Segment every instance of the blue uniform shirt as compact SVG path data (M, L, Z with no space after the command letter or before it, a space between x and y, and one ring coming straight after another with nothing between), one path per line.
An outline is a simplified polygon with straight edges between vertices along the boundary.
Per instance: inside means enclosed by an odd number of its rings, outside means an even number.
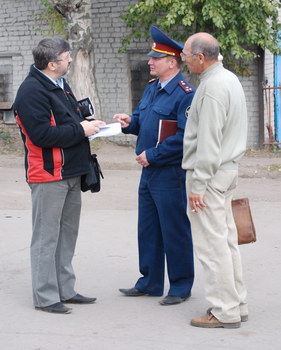
M147 85L145 89L141 100L131 117L131 122L128 127L123 129L124 134L130 133L138 136L136 147L136 154L138 155L145 151L147 159L151 166L159 167L169 165L180 165L182 160L183 152L183 140L184 130L187 118L187 112L191 104L195 91L194 87L184 80L183 76L180 71L164 88L159 91L157 87L159 79L157 79ZM178 130L176 135L169 137L156 147L158 137L159 119L168 120L177 120L178 124Z

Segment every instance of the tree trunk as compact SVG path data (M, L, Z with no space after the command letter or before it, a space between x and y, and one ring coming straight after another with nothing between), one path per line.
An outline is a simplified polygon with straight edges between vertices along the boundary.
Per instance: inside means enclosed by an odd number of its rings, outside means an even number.
M95 106L95 118L100 119L101 117L100 106L94 73L94 50L91 17L91 0L49 0L52 5L62 16L66 18L68 25L68 40L72 49L72 56L73 60L68 77L70 85L77 99L81 99L89 96Z

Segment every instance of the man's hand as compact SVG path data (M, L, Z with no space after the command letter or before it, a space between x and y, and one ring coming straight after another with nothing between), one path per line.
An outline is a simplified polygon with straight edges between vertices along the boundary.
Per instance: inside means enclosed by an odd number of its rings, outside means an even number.
M136 157L136 161L141 165L145 167L149 166L150 164L147 160L146 156L146 152L144 150L141 154Z
M189 201L189 206L192 211L193 212L198 213L206 207L206 204L204 203L204 199L203 195L201 195L190 192L189 195L188 199Z
M106 123L100 120L96 120L90 121L85 120L80 123L84 130L85 136L87 137L97 133L100 131L100 127L105 126L106 124Z
M121 123L121 127L124 128L128 127L130 125L131 121L131 117L129 115L122 113L118 114L115 114L113 117L113 119L115 119L119 122Z

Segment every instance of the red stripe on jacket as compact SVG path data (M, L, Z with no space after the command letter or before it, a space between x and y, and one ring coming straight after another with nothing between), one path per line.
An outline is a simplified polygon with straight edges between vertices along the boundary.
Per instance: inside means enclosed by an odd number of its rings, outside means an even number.
M62 174L61 172L63 164L63 156L62 158L63 151L59 148L54 148L56 147L52 148L53 157L54 165L54 177L60 180L62 179ZM52 126L56 126L56 124L54 116L52 112L51 113L51 118L50 125Z
M56 181L62 180L62 176L61 169L62 171L63 162L62 153L60 148L52 148L52 152L54 165L54 175L51 174L44 169L44 162L42 152L42 148L37 146L33 144L21 122L19 115L16 115L16 120L20 128L22 133L25 137L25 146L27 150L27 162L26 175L28 183L40 183ZM54 126L56 125L54 117L51 112L50 121L50 125Z

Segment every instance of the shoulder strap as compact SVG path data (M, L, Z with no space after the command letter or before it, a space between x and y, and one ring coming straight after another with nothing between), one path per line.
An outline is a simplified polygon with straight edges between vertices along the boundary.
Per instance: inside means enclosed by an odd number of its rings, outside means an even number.
M189 86L184 80L180 80L178 84L179 84L182 89L187 93L189 93L193 91L192 87Z

